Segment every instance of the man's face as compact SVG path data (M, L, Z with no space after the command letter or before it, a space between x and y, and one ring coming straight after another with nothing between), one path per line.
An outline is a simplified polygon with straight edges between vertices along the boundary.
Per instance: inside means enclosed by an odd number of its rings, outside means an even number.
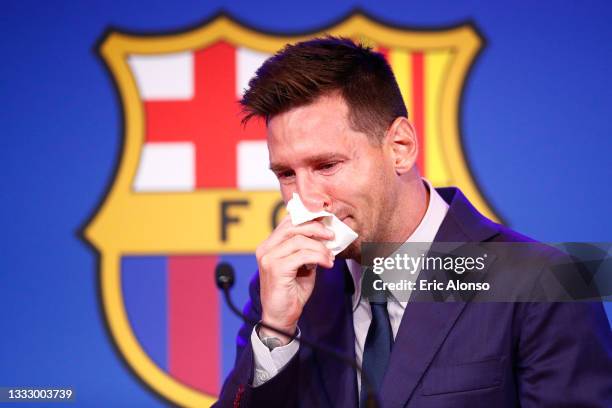
M389 149L385 143L378 145L370 141L366 135L351 128L348 117L349 109L341 96L325 96L308 105L296 108L273 117L268 124L268 144L271 168L279 180L283 200L286 204L296 191L310 211L326 210L333 213L359 234L359 238L341 254L347 258L359 258L361 242L385 241L389 215L396 204L397 196L394 187L396 177Z

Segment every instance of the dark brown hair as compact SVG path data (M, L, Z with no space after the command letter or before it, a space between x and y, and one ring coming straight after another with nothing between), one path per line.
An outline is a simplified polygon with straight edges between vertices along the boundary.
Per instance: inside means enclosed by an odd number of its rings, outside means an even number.
M365 133L374 141L380 141L389 125L399 116L407 117L407 111L392 70L382 54L346 38L328 36L288 45L264 62L250 81L249 86L240 102L244 113L243 123L247 123L252 117L262 117L267 121L276 115L313 102L319 97L337 92L343 97L349 108L349 120L353 129Z

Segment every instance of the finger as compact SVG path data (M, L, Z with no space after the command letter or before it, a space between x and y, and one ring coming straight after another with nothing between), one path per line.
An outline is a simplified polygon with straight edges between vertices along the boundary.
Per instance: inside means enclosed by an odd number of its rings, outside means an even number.
M289 225L292 225L291 217L290 214L286 214L277 225L276 228L277 229L285 227Z
M296 235L283 242L270 251L270 255L275 258L279 258L288 256L302 249L308 249L314 251L319 251L328 257L333 258L332 252L325 246L323 242L315 239L309 238L303 235Z
M312 265L314 264L319 265L325 268L329 268L333 267L333 260L329 257L319 251L315 251L308 249L302 249L286 257L279 259L278 265L280 271L287 271L287 275L296 276L299 269L305 265Z
M259 259L260 257L268 252L282 241L281 237L287 236L283 232L292 226L291 219L288 213L280 222L276 227L268 238L259 245L256 251L257 258Z
M313 239L324 240L330 240L334 238L333 232L327 228L319 221L314 221L314 220L295 226L290 224L274 231L272 235L269 237L266 247L273 247L297 235L302 235Z

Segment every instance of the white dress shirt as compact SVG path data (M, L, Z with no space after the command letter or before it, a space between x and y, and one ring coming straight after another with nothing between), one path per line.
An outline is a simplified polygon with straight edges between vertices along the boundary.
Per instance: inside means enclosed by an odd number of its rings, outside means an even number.
M299 342L293 341L284 346L275 348L271 351L262 343L254 329L251 335L251 343L253 348L255 367L255 372L253 384L254 388L261 385L277 374L291 359L299 349ZM372 317L371 310L368 300L361 297L361 281L362 273L360 264L349 258L347 265L353 279L355 290L353 297L353 321L355 336L355 352L357 363L361 366L365 341ZM420 223L406 242L433 242L441 224L448 211L448 205L425 178L423 180L430 192L429 200L426 212ZM392 301L387 303L387 307L394 338L396 337L407 302ZM361 377L357 376L358 393L360 392L361 384Z

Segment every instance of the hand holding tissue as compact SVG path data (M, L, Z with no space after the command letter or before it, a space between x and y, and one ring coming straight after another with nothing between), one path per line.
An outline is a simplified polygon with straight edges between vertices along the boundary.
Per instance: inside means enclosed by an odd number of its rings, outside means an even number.
M333 240L325 241L324 244L335 255L341 252L357 238L358 234L351 229L351 228L341 221L333 214L326 211L311 212L305 207L297 193L293 193L293 198L287 203L287 209L290 215L292 223L295 226L321 217L321 221L326 228L334 232L335 236Z

